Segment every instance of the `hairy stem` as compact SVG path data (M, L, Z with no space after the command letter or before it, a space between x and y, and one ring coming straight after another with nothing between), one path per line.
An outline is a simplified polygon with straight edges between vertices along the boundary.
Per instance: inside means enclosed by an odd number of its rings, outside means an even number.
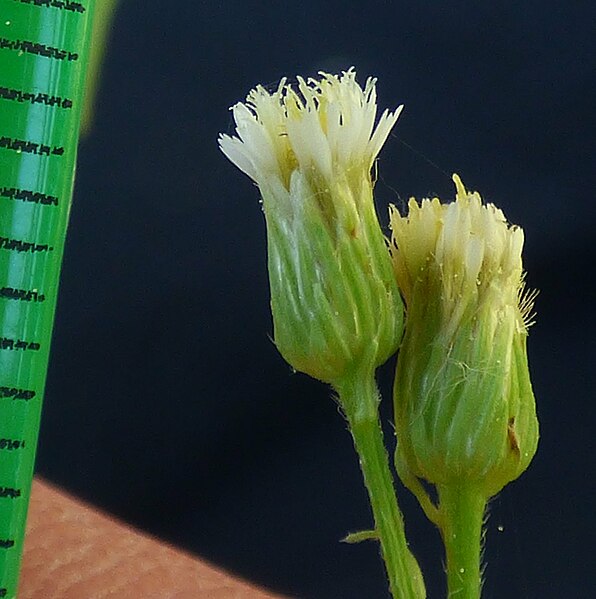
M395 599L422 599L426 596L423 579L417 563L410 551L406 540L403 519L397 503L393 479L379 421L378 408L379 396L373 373L343 380L338 384L334 385L340 396L340 401L349 423L371 505L378 537L389 580L391 592Z
M483 521L486 505L486 499L477 489L467 483L455 484L438 487L440 504L441 522L441 530L446 551L448 594L448 599L479 599L481 592L481 569L480 565Z

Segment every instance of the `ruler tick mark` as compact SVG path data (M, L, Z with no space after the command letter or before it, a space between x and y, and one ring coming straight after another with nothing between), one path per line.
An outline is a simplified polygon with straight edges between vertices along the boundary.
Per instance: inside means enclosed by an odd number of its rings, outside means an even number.
M38 244L34 242L8 238L0 236L0 249L11 251L36 253L50 252L54 250L54 247L47 244Z
M15 499L21 497L21 489L9 487L4 487L0 486L0 498L6 498Z
M57 206L58 204L58 199L57 197L40 192L12 187L0 187L0 196L9 199L38 204Z
M25 448L25 440L0 438L0 450L6 450L11 451L16 449Z
M38 351L42 345L40 343L32 341L28 341L20 339L14 339L6 337L0 337L0 350L4 349L17 351L18 350L24 350Z
M37 55L56 60L65 60L69 62L77 61L80 58L78 53L46 45L42 43L25 40L11 40L4 37L0 37L0 49L5 49L17 51L20 56L26 53Z
M32 399L36 396L36 392L33 390L21 389L12 387L0 386L0 398L16 400L21 400L28 401Z
M5 286L0 288L0 299L6 299L20 301L39 303L45 301L46 297L45 295L41 293L36 289L30 289L32 290L14 288Z
M48 8L56 8L61 9L75 13L83 14L86 10L85 6L79 2L71 0L14 0L17 2L24 4L33 5L37 7Z
M64 147L58 146L51 146L41 143L2 136L0 139L0 148L11 150L21 154L23 152L32 154L49 156L51 155L62 156L64 153Z
M23 103L40 104L50 107L57 107L65 109L71 109L73 106L73 102L71 99L40 92L27 92L27 91L0 86L0 98L5 100Z

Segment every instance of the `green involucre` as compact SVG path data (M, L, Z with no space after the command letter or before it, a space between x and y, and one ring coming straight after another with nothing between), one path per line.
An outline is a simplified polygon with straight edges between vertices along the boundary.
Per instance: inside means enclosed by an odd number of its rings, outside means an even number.
M408 308L406 332L399 356L395 384L395 414L399 461L407 466L411 474L435 484L448 484L454 481L474 482L488 499L527 468L536 450L538 437L538 426L527 362L525 331L517 331L514 315L506 312L501 320L491 313L489 304L480 313L470 309L453 335L443 335L442 305L438 296L429 297L427 290L420 289L420 298L415 292Z
M372 183L367 175L353 182L341 177L326 185L316 185L297 170L293 175L284 206L279 194L271 198L263 194L267 220L269 272L275 343L283 357L295 368L325 382L332 382L343 377L356 367L371 372L395 353L402 335L403 319L403 305L395 279L387 246L376 216L372 196Z

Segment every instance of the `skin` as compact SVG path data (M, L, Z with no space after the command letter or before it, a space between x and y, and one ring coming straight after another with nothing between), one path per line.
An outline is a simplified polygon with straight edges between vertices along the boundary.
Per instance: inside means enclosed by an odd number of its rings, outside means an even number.
M19 594L19 599L97 599L120 597L140 599L282 599L277 595L273 595L239 580L196 558L117 521L44 481L38 479L34 482L30 505Z

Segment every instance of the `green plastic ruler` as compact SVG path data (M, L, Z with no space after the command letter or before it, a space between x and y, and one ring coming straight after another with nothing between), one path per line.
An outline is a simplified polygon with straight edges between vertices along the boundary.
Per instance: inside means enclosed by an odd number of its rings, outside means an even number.
M94 0L0 0L0 597L16 597L28 502L31 486L63 250L72 194L85 75L87 67Z

